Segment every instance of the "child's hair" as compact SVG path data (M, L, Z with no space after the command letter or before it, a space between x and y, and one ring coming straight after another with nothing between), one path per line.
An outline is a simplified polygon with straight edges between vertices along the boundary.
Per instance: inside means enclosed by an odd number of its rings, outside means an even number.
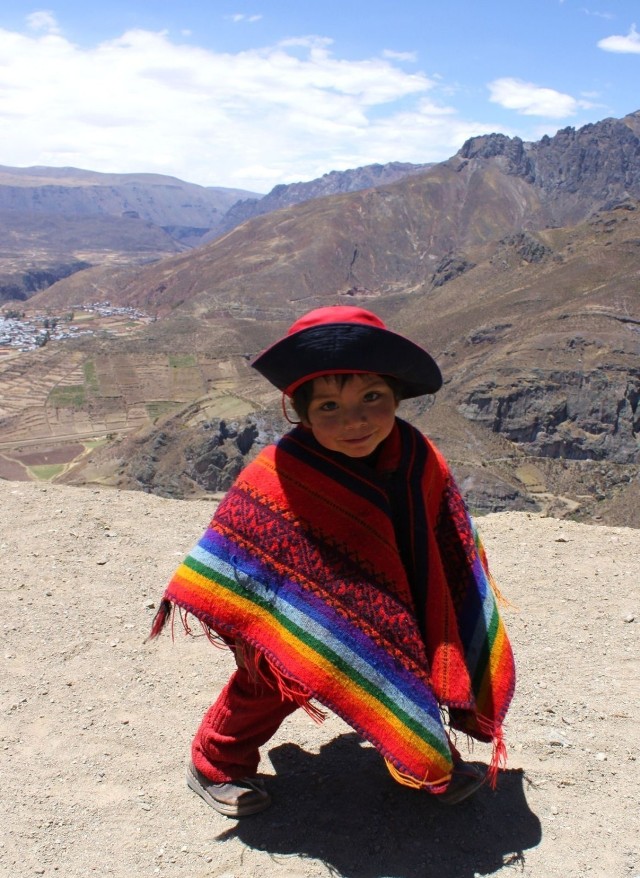
M313 378L298 387L294 392L291 401L293 407L298 417L304 421L308 421L308 411L313 395ZM379 375L391 389L397 404L404 398L402 382L394 377L387 375ZM341 388L358 373L347 373L322 376L318 377L331 377L335 378L337 384Z

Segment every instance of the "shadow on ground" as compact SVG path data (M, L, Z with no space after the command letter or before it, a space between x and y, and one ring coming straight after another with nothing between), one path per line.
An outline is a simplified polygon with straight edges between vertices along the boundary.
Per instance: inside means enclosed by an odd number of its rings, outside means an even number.
M526 803L523 786L524 777L521 771L501 772L496 792L484 787L468 801L452 807L439 804L435 797L397 785L388 774L376 750L362 744L357 735L348 732L324 746L319 754L310 754L294 744L283 744L269 751L277 775L268 782L274 801L269 811L240 821L217 838L222 841L235 836L251 848L267 852L284 868L289 857L307 857L323 861L330 870L345 878L466 878L494 872L507 864L523 864L527 850L537 845L541 838L541 824Z

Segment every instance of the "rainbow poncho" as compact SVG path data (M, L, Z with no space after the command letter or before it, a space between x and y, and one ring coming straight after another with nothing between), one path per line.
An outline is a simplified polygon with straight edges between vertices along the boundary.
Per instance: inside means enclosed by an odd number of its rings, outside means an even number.
M381 752L397 780L437 792L445 790L452 772L452 751L440 708L447 706L451 725L481 740L493 742L499 755L502 751L502 723L515 687L513 656L475 531L447 464L433 444L408 423L398 419L391 435L384 443L374 467L324 449L305 428L297 427L247 465L219 506L207 530L172 578L154 623L152 637L158 634L173 606L198 618L207 629L251 645L269 662L286 694L303 704L312 699L335 712Z

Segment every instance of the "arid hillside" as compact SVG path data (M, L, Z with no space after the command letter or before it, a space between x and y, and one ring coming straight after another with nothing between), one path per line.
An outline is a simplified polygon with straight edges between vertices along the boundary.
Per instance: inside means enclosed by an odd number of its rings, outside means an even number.
M532 145L497 134L470 139L453 158L393 183L333 197L316 199L251 219L205 247L116 280L111 291L108 272L101 281L112 302L150 309L163 316L179 306L184 311L207 319L222 313L256 315L289 305L302 310L311 298L360 293L376 296L410 292L419 294L464 272L474 263L474 249L517 234L578 225L600 211L640 200L640 111L621 120L610 119L578 130L565 129ZM64 280L40 299L47 304L66 307L80 300L81 277L73 283Z
M99 300L100 292L126 266L148 264L213 240L250 217L309 200L391 182L429 167L397 162L329 173L315 181L277 186L264 198L248 191L221 187L204 187L159 174L107 174L73 168L30 167L22 168L0 167L0 231L4 232L0 261L0 301L29 299L32 295L77 272L84 272L75 304Z

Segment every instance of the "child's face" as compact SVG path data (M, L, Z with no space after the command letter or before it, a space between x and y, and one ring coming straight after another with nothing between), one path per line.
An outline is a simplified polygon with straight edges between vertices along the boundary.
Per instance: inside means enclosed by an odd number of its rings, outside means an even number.
M341 386L335 376L326 376L314 379L312 396L308 409L308 417L302 422L311 429L316 440L327 449L340 452L352 458L364 457L372 453L393 429L398 403L391 388L381 376L372 374L354 374Z

